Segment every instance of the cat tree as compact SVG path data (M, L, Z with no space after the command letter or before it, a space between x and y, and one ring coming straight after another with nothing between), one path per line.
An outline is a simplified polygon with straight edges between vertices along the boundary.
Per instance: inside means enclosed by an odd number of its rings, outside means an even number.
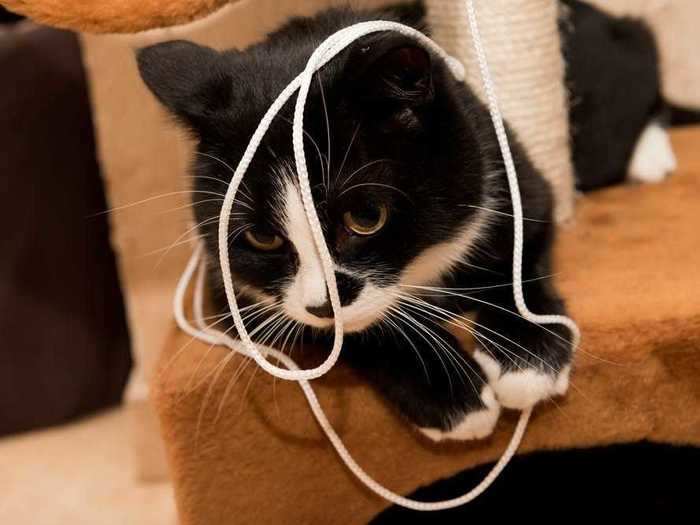
M698 192L698 180L683 172L659 188L620 187L584 200L577 211L576 226L563 232L556 252L559 284L585 334L568 397L538 408L520 451L589 446L642 439L700 444L698 411L700 363L693 358L700 320L692 279L700 265L700 252L689 249L696 240L697 213L693 194ZM249 367L221 404L227 384L226 380L190 388L214 369L226 351L194 342L164 374L151 373L166 366L189 338L175 331L169 318L171 293L189 249L177 247L156 273L153 263L136 257L167 244L163 236L184 232L188 211L163 216L145 232L144 217L115 215L113 240L119 255L140 369L131 398L140 399L147 393L145 380L151 379L182 523L279 522L364 523L386 505L354 482L318 430L296 385L273 380ZM90 78L101 160L112 205L126 204L156 193L183 190L185 182L174 174L184 172L189 154L188 145L172 128L139 81L133 59L133 48L166 39L187 38L219 48L250 45L291 14L307 14L334 2L261 0L237 2L200 22L171 28L223 7L225 0L132 0L83 3L64 0L3 0L8 7L54 25L95 32L131 32L154 28L165 28L132 36L84 36L85 61ZM566 101L556 27L556 6L554 0L479 0L481 27L504 110L533 158L556 188L559 218L571 212L572 187L567 148ZM406 494L418 486L497 458L511 433L513 421L505 417L492 438L478 444L444 446L428 444L385 408L380 399L348 370L338 367L317 383L322 403L350 449L373 476L395 490ZM470 78L477 78L468 55L461 1L427 1L436 40L465 62ZM152 445L142 442L143 462L154 456ZM676 143L691 149L693 137L679 134ZM223 373L230 378L241 362L235 359ZM691 162L680 154L681 165Z

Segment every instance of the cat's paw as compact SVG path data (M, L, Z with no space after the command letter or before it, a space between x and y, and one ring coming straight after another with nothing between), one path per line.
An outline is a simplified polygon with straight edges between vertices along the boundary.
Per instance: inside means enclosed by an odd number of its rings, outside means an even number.
M535 368L527 368L516 370L503 370L500 363L481 349L477 349L473 356L487 377L490 385L493 389L499 403L506 408L522 410L533 406L539 402L565 393L569 385L570 365L565 365L556 373Z
M628 181L640 183L657 183L662 181L676 169L676 159L666 130L659 123L652 122L644 129L637 142L630 161L628 171Z
M482 388L481 398L482 406L476 408L461 415L453 420L449 429L442 429L433 427L427 428L423 427L418 429L427 437L436 442L447 440L471 440L484 438L492 433L500 413L500 406L495 397L492 389L487 384Z

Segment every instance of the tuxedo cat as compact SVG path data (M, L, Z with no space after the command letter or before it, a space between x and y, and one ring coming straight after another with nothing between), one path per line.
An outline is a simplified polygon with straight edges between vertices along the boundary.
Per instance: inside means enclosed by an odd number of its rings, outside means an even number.
M698 111L676 106L665 101L661 94L658 52L654 35L645 23L637 19L613 17L596 8L578 0L561 0L560 30L563 52L566 63L566 81L570 94L570 121L572 154L579 190L590 190L626 180L637 182L660 182L675 169L676 162L665 127L670 124L688 124L700 122L700 115Z
M306 151L314 200L335 265L346 335L341 355L404 416L432 439L468 439L490 434L502 407L521 409L566 391L572 355L569 332L561 326L539 326L523 319L514 307L511 281L513 240L512 211L503 164L488 112L468 86L455 80L443 62L405 36L389 32L365 36L350 46L316 75L305 110ZM223 192L260 118L284 87L301 71L313 50L328 36L342 27L372 19L394 20L424 30L422 7L418 4L377 11L333 9L313 17L294 19L263 41L243 51L217 51L185 41L165 42L138 52L140 74L155 96L197 138L197 153L193 160L195 217L209 254L209 281L219 311L228 312L218 267L217 225ZM292 103L288 103L271 127L249 169L230 216L230 263L235 285L254 340L284 348L293 331L308 330L324 341L332 334L333 315L296 182L291 137ZM530 162L513 132L509 133L521 189L524 217L523 289L532 312L566 314L564 303L551 282L552 198L550 187ZM624 178L624 170L601 174L603 158L600 164L578 171L580 187L587 188ZM472 356L464 352L454 332L471 333L478 347ZM575 30L565 49L577 68L579 49ZM652 102L635 121L635 139L652 115ZM572 115L585 121L584 111L599 111L579 101ZM580 123L575 140L584 145L589 128ZM631 157L633 145L619 156ZM568 80L579 81L576 72Z

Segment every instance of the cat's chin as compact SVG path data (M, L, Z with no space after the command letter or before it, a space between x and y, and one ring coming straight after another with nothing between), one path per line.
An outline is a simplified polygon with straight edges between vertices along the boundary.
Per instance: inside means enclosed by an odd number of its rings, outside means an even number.
M343 328L345 333L359 332L365 330L378 323L384 318L386 313L395 303L396 291L393 287L383 288L367 283L358 296L351 304L342 307L341 312L343 323ZM320 329L333 330L334 322L332 318L324 318L313 315L300 306L300 302L288 297L285 302L285 311L289 317L308 326Z
M381 320L381 316L372 316L372 317L343 320L343 331L346 333L351 333L364 331ZM299 316L291 316L297 321L302 323L307 326L329 332L334 331L334 320L320 318L310 315L299 318Z

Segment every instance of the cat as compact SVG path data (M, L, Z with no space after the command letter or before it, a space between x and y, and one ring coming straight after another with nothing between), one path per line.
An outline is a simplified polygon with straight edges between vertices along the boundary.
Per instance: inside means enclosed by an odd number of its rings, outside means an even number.
M570 97L569 124L570 122L572 155L578 190L588 191L625 181L648 183L661 182L676 168L676 161L666 129L670 125L683 125L700 123L700 111L671 104L661 94L659 55L653 32L643 20L630 17L614 17L595 7L579 0L561 0L560 30L563 54L566 64L566 82Z
M314 199L335 266L346 334L341 356L401 414L431 439L475 439L491 434L502 407L522 409L567 390L572 358L570 335L564 327L532 324L516 313L511 282L513 241L512 208L500 153L487 109L468 86L455 80L442 61L403 35L387 32L362 37L315 75L305 112L306 150ZM228 312L218 264L217 227L222 194L260 118L283 88L298 74L317 45L340 28L369 19L394 20L427 32L420 3L379 10L331 9L313 17L293 19L262 42L243 50L218 51L186 41L165 42L137 51L137 62L142 78L154 95L198 141L192 166L194 214L209 255L208 277L218 311ZM254 340L265 343L286 341L297 327L328 343L332 336L333 314L295 179L291 137L292 103L288 103L271 127L249 169L230 217L231 271ZM552 282L551 250L555 233L551 190L509 128L508 132L519 179L524 215L523 288L531 311L566 315L565 304ZM473 354L465 353L454 331L470 332L477 344ZM597 172L581 171L578 180L582 189L601 185ZM580 142L588 128L577 126ZM574 57L578 50L568 47L565 52Z

